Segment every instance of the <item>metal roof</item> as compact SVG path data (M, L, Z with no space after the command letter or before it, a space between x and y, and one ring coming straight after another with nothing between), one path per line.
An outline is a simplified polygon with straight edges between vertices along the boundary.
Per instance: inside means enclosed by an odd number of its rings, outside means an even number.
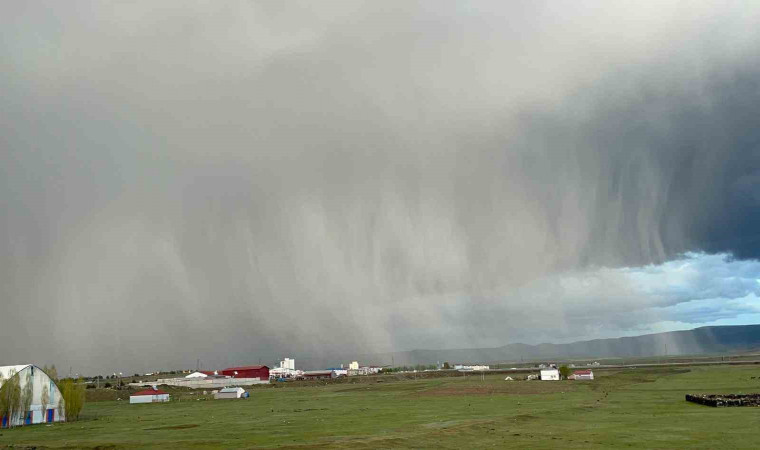
M167 394L169 393L159 390L150 389L148 390L140 391L130 395L131 396L135 396L160 395Z
M221 393L235 393L240 391L244 391L244 389L240 387L225 387L227 388L223 388L218 392Z
M237 370L235 371L256 370L266 368L268 369L268 366L262 365L254 365L252 366L246 366L232 367L224 369L222 370L226 371Z
M4 380L10 378L10 374L12 371L15 375L20 372L24 369L33 365L31 364L24 364L21 365L0 366L0 386L2 386Z

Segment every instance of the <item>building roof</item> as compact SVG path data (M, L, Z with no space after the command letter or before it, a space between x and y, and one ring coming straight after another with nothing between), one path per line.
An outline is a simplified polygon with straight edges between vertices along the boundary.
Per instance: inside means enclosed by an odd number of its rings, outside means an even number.
M240 387L227 387L220 390L219 389L219 393L236 393L242 391L244 391L244 389Z
M589 375L593 373L591 370L580 370L573 373L576 375Z
M167 394L169 393L159 390L155 389L150 389L146 390L140 391L130 395L130 396L134 396L161 395Z
M203 372L197 371L196 372L190 373L191 374L185 376L185 378L204 378L210 376L207 374Z
M20 372L27 367L31 366L31 364L23 364L21 365L0 366L0 386L2 386L4 380L10 378L10 373L12 372L16 374Z
M258 370L264 368L269 368L268 366L262 365L253 365L251 366L246 366L232 367L224 369L222 370L227 371L233 370L237 371L256 370Z

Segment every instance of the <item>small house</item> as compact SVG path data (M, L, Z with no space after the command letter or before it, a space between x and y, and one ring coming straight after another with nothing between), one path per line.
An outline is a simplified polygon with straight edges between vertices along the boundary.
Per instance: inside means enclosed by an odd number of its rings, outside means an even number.
M168 402L171 396L166 392L154 388L141 391L137 392L131 395L130 396L130 404L141 403Z
M560 380L560 374L558 369L552 368L545 369L540 369L540 380L545 381L556 381Z
M237 399L247 397L246 391L241 387L227 387L215 392L214 397L216 399Z
M579 371L575 371L573 374L574 379L577 380L593 380L594 378L593 371L589 370L581 370Z

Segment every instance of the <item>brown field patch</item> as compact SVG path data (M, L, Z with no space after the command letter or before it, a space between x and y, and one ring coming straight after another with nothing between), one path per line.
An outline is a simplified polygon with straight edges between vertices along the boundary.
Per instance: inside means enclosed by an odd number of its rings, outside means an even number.
M177 430L193 428L200 426L197 424L181 424L183 425L178 425L166 426L149 428L143 429L147 431L164 430Z

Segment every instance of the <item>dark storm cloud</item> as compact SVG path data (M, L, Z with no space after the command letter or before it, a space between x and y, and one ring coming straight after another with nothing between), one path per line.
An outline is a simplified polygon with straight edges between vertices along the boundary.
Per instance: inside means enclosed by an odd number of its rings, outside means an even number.
M25 344L2 348L0 359L14 363L30 358L65 360L84 368L192 365L197 356L218 365L279 356L413 348L420 345L461 346L521 339L543 324L585 330L625 310L638 310L641 325L663 318L651 310L662 298L632 290L630 280L609 269L670 262L686 251L727 252L738 258L760 257L758 202L760 198L758 13L752 4L618 4L574 2L293 3L288 6L263 2L134 3L116 6L93 2L49 4L6 2L0 20L0 269L3 334ZM568 273L596 273L611 298L608 309L583 301L559 280ZM539 312L523 307L536 297L548 299ZM663 300L668 306L689 301L688 295ZM633 324L611 319L610 327L630 328ZM589 315L596 307L608 315ZM549 291L536 285L546 279Z

